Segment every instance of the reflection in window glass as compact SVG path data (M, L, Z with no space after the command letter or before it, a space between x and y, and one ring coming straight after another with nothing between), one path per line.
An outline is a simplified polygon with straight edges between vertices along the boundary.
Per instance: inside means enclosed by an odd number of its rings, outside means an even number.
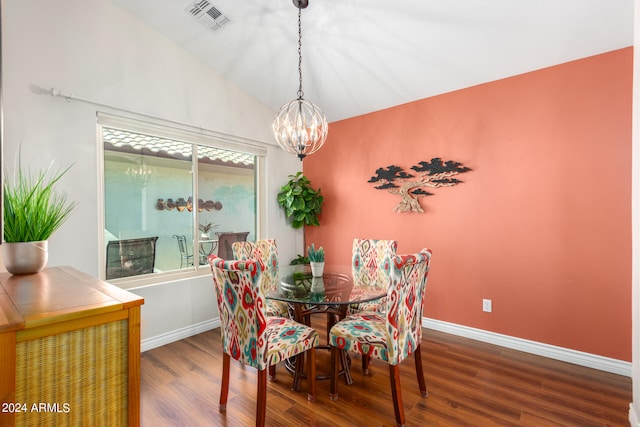
M256 239L256 155L145 134L101 126L104 150L104 208L106 270L105 277L109 279L194 268L206 264L206 256L212 253L223 255L218 236L222 233L242 233L248 241Z

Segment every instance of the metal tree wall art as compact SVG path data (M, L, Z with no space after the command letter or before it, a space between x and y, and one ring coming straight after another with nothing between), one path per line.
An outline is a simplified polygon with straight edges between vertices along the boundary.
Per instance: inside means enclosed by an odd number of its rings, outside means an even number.
M376 169L376 175L372 176L368 182L373 183L381 183L374 189L387 190L391 193L400 195L402 199L394 209L395 212L424 212L419 202L420 197L434 195L422 188L434 188L455 186L463 182L456 178L456 175L470 171L471 169L458 162L450 160L445 162L440 158L433 158L430 162L422 161L411 167L415 174L405 172L402 167L393 165Z

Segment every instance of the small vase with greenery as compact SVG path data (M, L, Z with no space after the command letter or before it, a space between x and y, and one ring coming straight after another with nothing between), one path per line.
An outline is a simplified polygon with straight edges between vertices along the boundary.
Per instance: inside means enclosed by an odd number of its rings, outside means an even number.
M312 243L307 249L308 256L310 262L324 262L325 260L325 252L322 246L317 249L315 249L315 245Z
M218 227L218 224L207 223L205 224L199 224L199 229L201 233L201 238L204 238L209 239L210 237L210 233L213 229Z
M314 244L313 244L307 248L307 251L310 262L313 277L322 277L323 273L325 257L325 253L323 247L319 247L316 251Z
M54 187L72 166L55 173L48 179L53 163L49 167L34 174L24 170L19 159L17 170L13 177L5 177L3 185L4 195L3 211L4 225L4 239L3 258L5 267L11 274L28 274L40 271L46 264L48 257L48 240L53 233L59 229L68 218L78 203L68 201L66 194L57 192Z
M321 210L324 199L320 193L320 189L316 190L311 186L311 182L301 171L289 176L290 179L286 185L282 186L278 195L278 203L285 211L285 215L291 219L292 225L296 229L301 228L305 225L314 226L320 226L318 216L321 212Z

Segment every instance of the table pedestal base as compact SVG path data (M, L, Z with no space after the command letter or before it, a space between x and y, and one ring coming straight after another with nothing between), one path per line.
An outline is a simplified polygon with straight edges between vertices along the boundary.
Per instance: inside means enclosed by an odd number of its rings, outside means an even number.
M327 344L315 347L318 350L331 350L328 340L329 331L337 321L337 319L345 318L348 305L339 305L335 306L327 305L295 304L288 305L290 315L293 319L308 326L311 326L311 316L317 314L327 314ZM350 372L351 364L351 359L347 351L342 350L340 353L340 363L341 369L338 374L344 376L347 385L353 384L353 379ZM290 373L294 374L298 361L304 364L304 355L299 355L285 361L285 367ZM302 377L307 378L304 372L299 378L294 377L295 380L292 386L292 390L299 391L300 387L300 380ZM315 375L317 380L325 380L331 378L331 373Z

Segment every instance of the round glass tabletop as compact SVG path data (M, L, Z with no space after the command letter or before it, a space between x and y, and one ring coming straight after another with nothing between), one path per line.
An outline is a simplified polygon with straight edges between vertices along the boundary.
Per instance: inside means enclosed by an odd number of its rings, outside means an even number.
M267 291L265 296L270 299L292 303L299 303L321 305L338 305L357 304L378 299L386 295L386 289L363 287L354 285L349 267L337 267L325 266L322 277L313 277L308 266L288 266L281 270L278 288Z

